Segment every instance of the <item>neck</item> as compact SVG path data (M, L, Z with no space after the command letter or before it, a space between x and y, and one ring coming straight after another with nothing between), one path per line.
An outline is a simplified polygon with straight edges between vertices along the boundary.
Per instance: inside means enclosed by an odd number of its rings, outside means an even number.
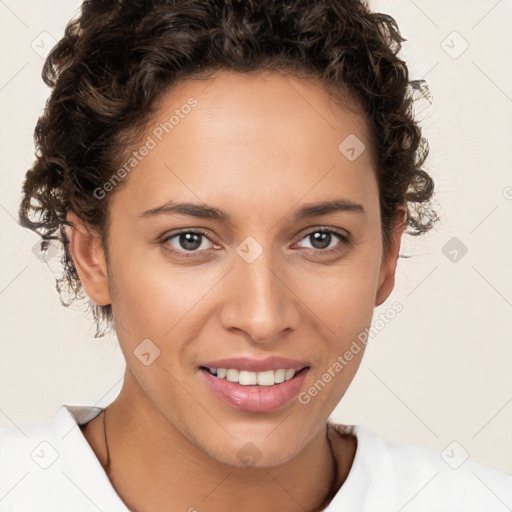
M168 509L171 502L174 510L222 511L241 510L252 512L286 510L292 512L317 511L324 507L347 475L349 467L342 466L336 476L337 464L333 465L334 456L324 428L320 430L297 456L281 465L265 468L232 466L214 459L193 444L175 428L146 400L131 373L127 372L121 393L111 405L102 420L106 418L104 445L99 449L97 454L118 494L132 510L137 512ZM347 455L346 460L351 462L353 456Z

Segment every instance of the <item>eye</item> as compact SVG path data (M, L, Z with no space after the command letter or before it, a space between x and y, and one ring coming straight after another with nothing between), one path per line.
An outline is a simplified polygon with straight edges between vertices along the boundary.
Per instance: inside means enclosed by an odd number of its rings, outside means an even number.
M214 245L208 237L206 233L201 231L194 231L189 230L185 231L182 231L166 237L162 241L166 249L174 253L182 253L186 258L188 253L196 253L205 251L209 248L205 245L205 240ZM172 246L170 250L168 246Z
M336 230L324 228L318 228L306 234L303 238L303 240L309 239L311 242L311 247L307 247L305 248L315 250L318 252L329 253L340 250L350 242L349 237L340 233ZM338 243L336 245L336 239L338 239Z
M163 238L162 243L167 251L179 254L184 257L194 256L194 253L202 253L212 248L217 247L209 238L206 232L189 230L184 230ZM323 253L329 253L338 251L343 249L343 247L350 243L350 238L334 229L318 228L304 235L302 240L310 239L311 247L304 248ZM208 248L208 242L211 244Z

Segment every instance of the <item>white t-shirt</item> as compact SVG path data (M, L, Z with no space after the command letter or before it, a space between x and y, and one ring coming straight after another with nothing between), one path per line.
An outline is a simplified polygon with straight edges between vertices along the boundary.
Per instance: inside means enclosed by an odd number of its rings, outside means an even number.
M449 512L503 512L512 510L512 476L456 455L450 449L442 454L434 448L387 441L360 426L353 426L353 430L358 442L355 457L348 477L325 511L330 512ZM88 422L102 411L97 407L63 405L52 420L27 425L0 428L0 512L129 512L117 494L78 425Z

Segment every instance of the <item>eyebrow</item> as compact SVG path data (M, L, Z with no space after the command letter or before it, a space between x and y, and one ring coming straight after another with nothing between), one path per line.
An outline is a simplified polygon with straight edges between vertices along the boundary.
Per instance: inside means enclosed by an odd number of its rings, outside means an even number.
M219 221L226 224L232 224L232 218L228 213L220 209L213 207L191 203L176 203L171 200L159 206L145 211L138 216L141 218L146 218L166 214L178 214ZM318 203L308 203L303 205L294 213L293 218L296 222L309 218L325 215L338 212L347 212L366 216L365 208L360 204L344 198L332 200Z

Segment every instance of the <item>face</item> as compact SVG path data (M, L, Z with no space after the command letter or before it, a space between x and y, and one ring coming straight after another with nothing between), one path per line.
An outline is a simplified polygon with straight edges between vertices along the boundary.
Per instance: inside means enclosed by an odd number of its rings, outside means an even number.
M141 142L150 148L125 178L122 186L110 193L108 288L119 340L129 369L141 392L134 400L145 400L161 414L169 426L205 453L220 461L240 465L240 448L250 442L256 445L262 465L275 465L296 455L320 430L352 381L364 351L364 347L340 370L336 363L371 322L374 306L386 300L393 286L396 251L383 260L378 188L368 148L351 160L338 147L350 135L370 148L363 117L338 106L319 83L270 73L251 76L224 71L207 81L183 81L160 101L158 115ZM84 277L83 283L94 300L94 285ZM329 202L332 208L312 207Z

